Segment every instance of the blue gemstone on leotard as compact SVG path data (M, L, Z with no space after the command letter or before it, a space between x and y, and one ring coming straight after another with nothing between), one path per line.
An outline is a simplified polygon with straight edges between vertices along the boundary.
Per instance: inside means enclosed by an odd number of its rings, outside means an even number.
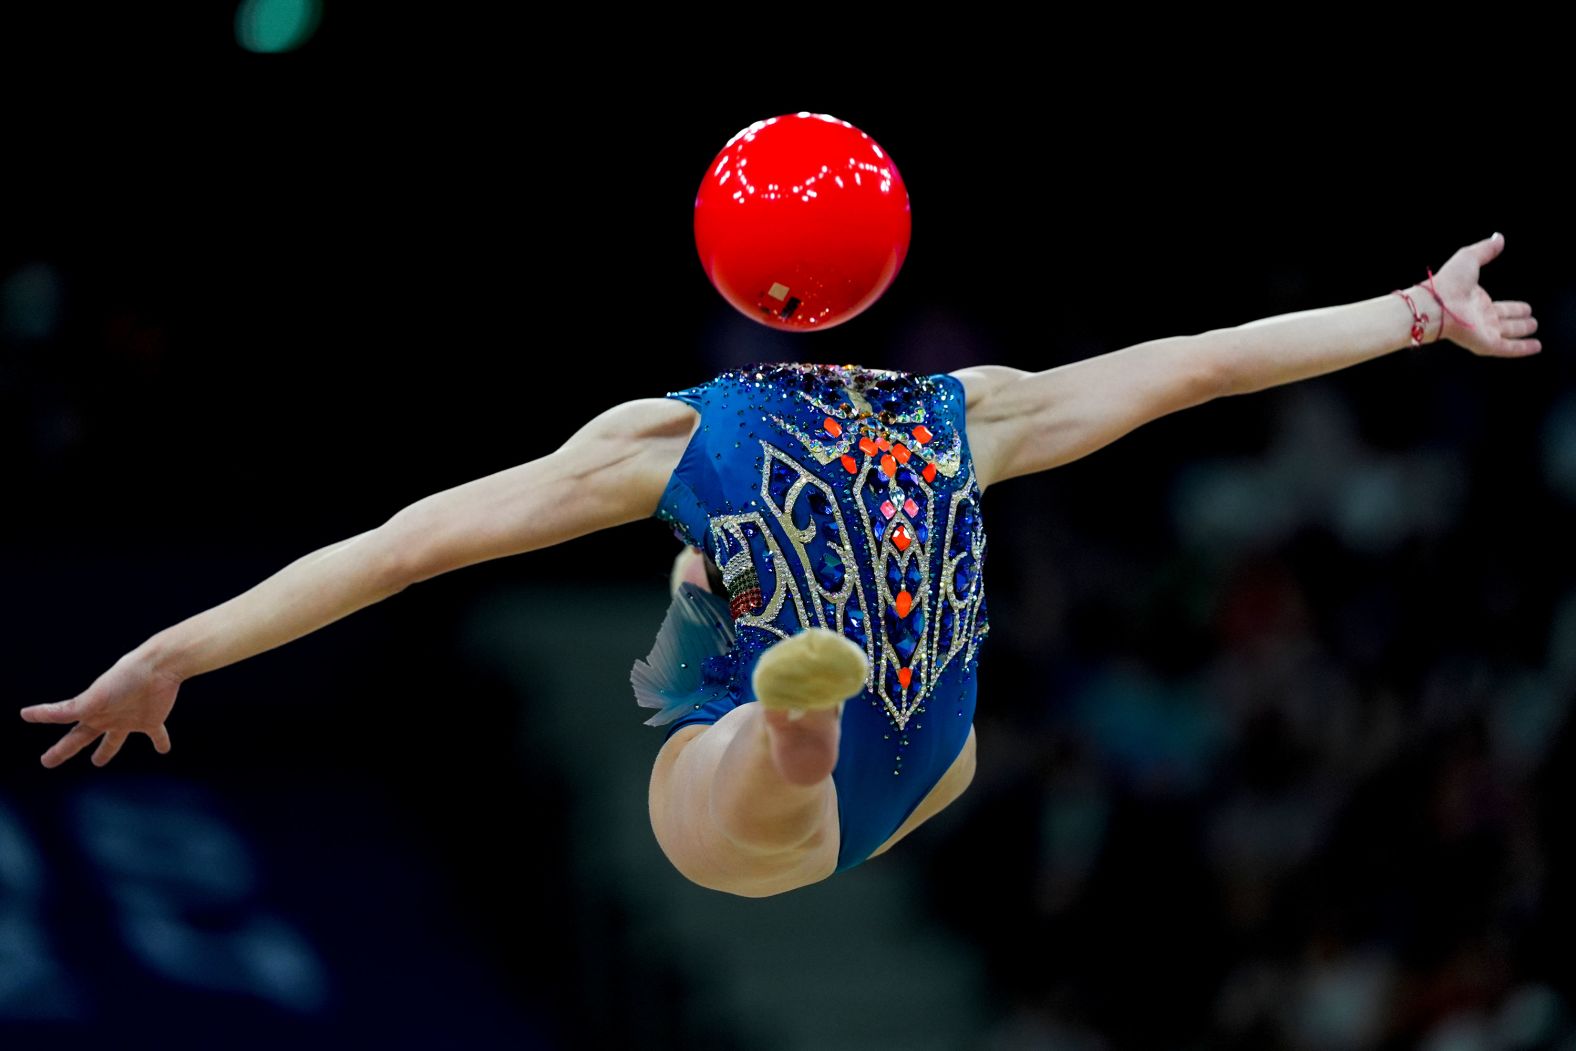
M846 578L846 571L841 557L834 550L828 550L823 554L817 569L817 578L823 587L833 592L841 591Z

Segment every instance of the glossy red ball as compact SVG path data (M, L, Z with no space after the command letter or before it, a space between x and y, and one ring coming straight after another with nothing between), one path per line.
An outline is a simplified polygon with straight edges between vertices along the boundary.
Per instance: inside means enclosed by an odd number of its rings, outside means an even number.
M849 123L824 114L797 113L756 122L734 135L712 162L703 179L695 201L695 238L704 272L725 299L745 315L773 327L803 332L833 327L863 312L885 292L900 270L910 243L911 219L907 190L892 159L872 138Z

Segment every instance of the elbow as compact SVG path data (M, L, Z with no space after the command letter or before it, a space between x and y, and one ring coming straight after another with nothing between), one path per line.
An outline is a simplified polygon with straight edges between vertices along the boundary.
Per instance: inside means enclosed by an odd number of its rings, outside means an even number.
M395 516L373 532L375 572L380 582L381 589L388 594L398 593L414 583L436 574L428 571L421 554L419 541L420 533L403 513Z
M398 552L391 552L381 565L379 577L382 592L389 595L398 593L413 583L426 578L412 562L400 556Z
M1235 357L1230 351L1230 345L1215 333L1206 333L1193 338L1196 344L1190 356L1193 366L1193 404L1201 404L1219 397L1242 393L1240 378L1234 365Z

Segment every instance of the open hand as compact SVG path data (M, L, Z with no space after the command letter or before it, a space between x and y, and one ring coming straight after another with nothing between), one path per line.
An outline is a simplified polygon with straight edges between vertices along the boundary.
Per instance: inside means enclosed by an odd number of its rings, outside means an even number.
M1447 339L1481 356L1519 357L1539 353L1541 342L1528 337L1538 328L1529 303L1517 301L1494 301L1479 284L1480 268L1498 256L1504 247L1504 235L1495 232L1491 237L1457 250L1434 276L1433 287L1448 309L1438 339ZM1429 298L1427 292L1417 306L1421 310Z
M80 694L68 700L24 707L20 714L25 721L43 723L77 723L40 758L45 767L54 768L103 735L103 739L91 758L95 766L103 766L114 757L131 732L147 733L159 753L167 753L171 746L164 723L174 703L181 680L155 670L148 658L134 651L123 656Z

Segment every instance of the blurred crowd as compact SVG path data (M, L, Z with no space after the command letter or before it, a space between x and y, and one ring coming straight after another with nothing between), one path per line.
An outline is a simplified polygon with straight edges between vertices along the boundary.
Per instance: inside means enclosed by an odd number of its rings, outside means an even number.
M1576 978L1563 950L1573 925L1571 837L1561 819L1576 738L1569 715L1576 682L1576 583L1561 545L1576 520L1576 385L1561 382L1529 393L1514 386L1514 363L1457 361L1426 375L1417 357L1198 408L1039 478L994 488L983 505L991 544L984 567L993 620L981 667L978 776L970 791L903 854L927 873L928 908L985 954L999 1022L982 1040L993 1051L1147 1048L1500 1051L1576 1048ZM146 497L145 480L111 443L167 372L162 331L131 307L107 311L102 329L74 332L62 315L60 274L41 262L13 269L0 286L0 322L9 351L0 364L8 465L43 508L104 505L107 490L72 486L72 467L92 447L103 483ZM961 320L922 318L911 369L956 368L984 342ZM777 349L740 339L737 320L723 329L728 356L690 369L691 378ZM1576 300L1550 302L1551 327L1576 328ZM97 347L91 371L45 348Z
M981 675L980 774L929 873L934 906L987 950L1004 1009L987 1046L1075 1051L1132 1047L1469 1051L1576 1047L1576 1011L1565 945L1571 922L1571 838L1562 813L1575 741L1569 716L1576 683L1576 581L1558 543L1576 520L1576 396L1533 396L1519 434L1464 436L1460 425L1395 443L1369 440L1340 383L1312 382L1253 397L1276 399L1260 450L1177 462L1158 474L1162 512L1144 526L1122 529L1105 505L1126 501L1119 457L1023 494L1003 488L985 510L994 543L985 575L998 615ZM1537 463L1513 454L1528 433L1541 447Z

